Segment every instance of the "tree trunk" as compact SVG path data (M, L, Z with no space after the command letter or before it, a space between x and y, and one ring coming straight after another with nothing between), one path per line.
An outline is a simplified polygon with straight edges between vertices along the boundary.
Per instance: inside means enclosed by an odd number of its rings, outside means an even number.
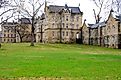
M34 46L34 17L32 17L32 21L31 34L31 42L30 46Z
M62 43L62 28L60 28L60 43Z
M40 41L42 44L43 40L43 36L42 27L42 23L41 25L41 39Z
M22 41L22 37L20 35L20 44Z
M31 42L30 46L34 46L34 33L31 33Z

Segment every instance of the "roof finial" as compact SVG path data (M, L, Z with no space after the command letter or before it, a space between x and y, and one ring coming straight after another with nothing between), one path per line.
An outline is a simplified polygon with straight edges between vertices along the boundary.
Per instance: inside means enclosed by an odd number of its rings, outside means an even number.
M69 5L65 4L65 8L68 8L68 6Z
M80 6L80 2L78 6L79 8Z

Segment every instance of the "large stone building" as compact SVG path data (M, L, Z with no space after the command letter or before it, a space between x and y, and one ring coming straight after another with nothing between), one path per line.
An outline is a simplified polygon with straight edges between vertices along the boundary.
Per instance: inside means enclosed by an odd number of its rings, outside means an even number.
M83 14L80 10L79 7L68 7L67 4L65 6L49 5L48 7L46 3L45 6L45 11L44 16L45 14L45 19L42 19L42 21L40 21L40 24L43 24L37 27L40 27L37 29L40 29L36 32L43 34L41 35L36 35L36 41L39 42L40 40L40 36L44 35L43 36L41 40L45 42L53 43L57 42L70 43L75 42L77 37L77 33L81 32L80 31L81 26L82 28L82 18ZM42 28L44 29L41 29ZM39 32L40 31L42 32Z
M84 44L96 45L112 48L121 48L121 15L115 16L113 14L112 10L111 10L108 18L107 21L102 22L95 24L91 25L87 25L84 21L84 23L81 30L82 34L81 33L82 37L81 39L83 43Z

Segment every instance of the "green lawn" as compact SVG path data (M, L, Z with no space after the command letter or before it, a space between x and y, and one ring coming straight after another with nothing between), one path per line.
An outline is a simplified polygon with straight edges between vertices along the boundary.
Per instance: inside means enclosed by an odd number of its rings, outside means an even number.
M0 49L0 78L12 78L17 77L15 78L25 77L29 78L30 77L54 77L73 78L79 78L79 80L121 80L121 50L119 49L113 49L105 48L94 46L83 45L73 44L36 44L36 46L34 47L30 47L28 43L17 43L12 44L8 43L10 44L2 44L2 49Z

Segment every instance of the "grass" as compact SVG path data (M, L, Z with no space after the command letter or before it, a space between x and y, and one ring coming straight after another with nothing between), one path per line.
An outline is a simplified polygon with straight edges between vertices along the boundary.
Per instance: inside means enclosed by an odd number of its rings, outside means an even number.
M105 79L112 80L121 80L121 50L119 49L101 48L103 47L85 45L71 44L36 44L36 46L34 47L30 47L28 43L16 43L12 44L8 43L10 44L2 44L2 48L0 50L0 78L12 78L17 77L15 78L25 77L29 77L27 78L34 77L53 77L74 78L78 78L81 80L107 80Z

